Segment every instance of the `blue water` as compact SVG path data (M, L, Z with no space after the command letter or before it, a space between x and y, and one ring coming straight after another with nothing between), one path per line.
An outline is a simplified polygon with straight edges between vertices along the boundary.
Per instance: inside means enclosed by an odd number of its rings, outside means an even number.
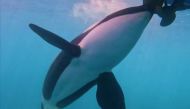
M0 109L39 109L40 107L42 85L47 71L53 60L60 50L48 44L31 31L28 26L29 23L34 23L46 28L60 35L66 39L71 40L89 26L92 22L85 23L75 18L71 14L71 10L74 4L77 0L68 1L64 0L56 0L52 1L44 0L3 0L1 1L0 44L1 44L0 53L1 62L0 67ZM172 25L164 28L159 26L160 19L156 16L154 17L144 32L141 38L135 47L126 58L125 60L116 67L113 70L124 92L126 101L127 109L190 109L190 31L190 10L188 11L178 12L176 20ZM95 96L96 86L94 88L65 109L99 109ZM131 4L139 4L139 2L135 3L131 0Z

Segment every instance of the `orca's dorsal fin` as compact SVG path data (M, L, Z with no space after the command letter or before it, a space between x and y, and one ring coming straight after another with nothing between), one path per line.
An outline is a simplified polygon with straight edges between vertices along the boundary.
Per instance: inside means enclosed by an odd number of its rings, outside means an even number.
M55 34L45 29L43 29L43 28L33 24L29 24L29 27L43 39L47 42L51 44L52 45L56 46L56 47L61 49L67 53L71 54L74 57L79 57L81 53L80 47L76 45L72 44L66 40Z

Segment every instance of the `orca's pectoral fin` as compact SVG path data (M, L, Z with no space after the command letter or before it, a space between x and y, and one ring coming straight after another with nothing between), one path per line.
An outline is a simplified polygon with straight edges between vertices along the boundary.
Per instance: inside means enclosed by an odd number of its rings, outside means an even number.
M101 74L97 80L97 91L96 95L98 103L102 109L125 109L125 104L124 95L121 88L114 75L112 72L106 72L102 74Z
M80 55L80 47L76 45L72 44L59 36L45 29L43 29L43 28L33 24L29 24L29 27L43 39L47 42L57 47L58 48L59 48L75 57L81 56Z

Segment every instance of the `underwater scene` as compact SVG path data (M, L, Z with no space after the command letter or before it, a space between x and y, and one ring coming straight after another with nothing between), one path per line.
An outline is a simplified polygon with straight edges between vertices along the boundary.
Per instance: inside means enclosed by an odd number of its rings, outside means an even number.
M154 8L156 13L152 18L152 9L153 5L149 2L155 0L144 0L144 4L142 7L143 0L1 0L0 3L0 109L96 109L190 109L190 0L169 0L164 2L161 8ZM115 79L118 83L107 82L101 89L98 88L100 82L98 78L104 72L113 72ZM126 32L127 38L120 37ZM116 85L116 87L106 89L107 85L111 87ZM79 36L79 39L73 40L73 39ZM107 94L108 99L103 97ZM54 61L59 53L59 57ZM100 93L97 93L97 89L99 89ZM125 104L116 104L121 102ZM58 75L55 71L60 72ZM107 79L103 78L103 82ZM111 106L106 107L107 104Z

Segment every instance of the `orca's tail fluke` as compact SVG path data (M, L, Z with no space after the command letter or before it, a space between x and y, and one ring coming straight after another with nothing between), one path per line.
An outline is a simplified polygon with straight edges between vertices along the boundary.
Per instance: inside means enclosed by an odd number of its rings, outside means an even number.
M176 16L175 11L172 7L168 7L167 4L166 0L143 0L143 5L145 5L149 7L151 10L152 8L153 13L155 13L159 15L162 19L160 24L161 26L165 26L169 25L175 20ZM163 6L164 5L166 6Z
M61 49L67 53L73 56L74 57L79 57L81 53L81 50L79 46L72 44L59 36L43 28L33 24L29 24L29 27L43 39L47 42L51 44L52 45L56 46L56 47Z
M175 21L176 17L176 11L182 11L188 9L190 9L190 3L185 2L185 0L175 0L172 2L167 2L167 0L164 0L164 6L161 6L163 7L157 9L156 12L161 18L162 16L162 19L160 25L163 26L167 26L171 24Z
M163 8L162 6L162 10L160 10L160 14L158 10L158 14L161 18L162 16L162 19L160 23L160 25L164 27L165 26L167 26L171 24L175 21L176 17L176 12L175 14L176 11L174 7L172 6L174 5L168 6L168 4L169 3L165 2Z
M171 24L175 21L176 17L176 11L182 11L188 9L190 9L190 3L189 3L184 0L174 0L173 2L169 2L166 0L143 0L143 5L145 5L149 7L149 10L150 8L153 12L154 13L158 14L162 19L160 25L163 26L167 26Z

